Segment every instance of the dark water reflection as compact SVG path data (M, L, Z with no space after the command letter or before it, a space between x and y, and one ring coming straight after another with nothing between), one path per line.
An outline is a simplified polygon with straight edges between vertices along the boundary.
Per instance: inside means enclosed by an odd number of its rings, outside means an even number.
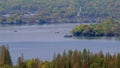
M75 39L80 39L93 40L103 40L101 39L106 40L111 40L120 41L120 37L119 36L117 37L118 36L114 37L104 37L106 36L102 37L88 37L82 36L80 37L72 37Z

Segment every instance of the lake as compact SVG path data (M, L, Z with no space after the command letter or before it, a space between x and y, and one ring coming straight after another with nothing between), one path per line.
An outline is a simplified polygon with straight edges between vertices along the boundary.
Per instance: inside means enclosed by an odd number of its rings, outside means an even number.
M83 38L83 37L78 39L76 38L64 38L64 35L69 34L72 28L78 24L59 24L53 25L54 24L50 25L43 25L23 26L10 26L0 27L0 45L6 44L4 45L7 45L8 43L12 59L14 64L17 62L17 58L23 53L24 54L24 58L27 59L36 58L40 58L40 60L52 60L54 53L62 53L65 49L66 51L70 49L73 50L78 49L76 50L81 50L81 51L85 48L90 50L91 51L95 53L100 51L104 51L102 52L105 53L109 52L111 54L115 54L119 52L120 52L120 43L119 38L111 37L110 39L110 37L92 38Z

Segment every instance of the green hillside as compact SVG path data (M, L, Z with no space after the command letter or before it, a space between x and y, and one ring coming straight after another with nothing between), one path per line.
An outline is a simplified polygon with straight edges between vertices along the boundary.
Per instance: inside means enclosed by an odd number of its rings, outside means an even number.
M36 21L40 23L41 21L44 22L51 22L49 23L54 22L78 22L75 20L80 20L82 22L90 22L92 19L92 22L100 22L104 20L106 18L112 16L114 18L120 18L120 0L0 0L0 16L2 16L8 14L9 14L15 17L16 18L18 18L19 15L19 18L26 22L26 20L23 20L24 16L24 14L35 14L34 17L30 17L29 19L26 19L31 22L30 20L34 21L38 20L39 21ZM22 14L23 16L21 16ZM16 20L15 18L14 20ZM78 15L79 14L81 15Z

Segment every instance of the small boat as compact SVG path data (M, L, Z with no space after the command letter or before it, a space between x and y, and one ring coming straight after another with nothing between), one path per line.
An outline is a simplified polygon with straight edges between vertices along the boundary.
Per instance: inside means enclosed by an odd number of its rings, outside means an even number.
M54 32L58 34L59 33L61 32Z
M17 32L17 30L14 30L14 32Z
M67 34L63 36L66 38L71 38L72 37L71 33L70 35Z

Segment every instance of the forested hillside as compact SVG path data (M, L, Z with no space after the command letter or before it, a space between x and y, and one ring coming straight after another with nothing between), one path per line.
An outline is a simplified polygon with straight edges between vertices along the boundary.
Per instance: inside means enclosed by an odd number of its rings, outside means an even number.
M72 22L70 23L79 22L100 22L102 21L106 18L110 16L112 16L114 18L120 18L120 0L0 0L0 14L1 18L0 21L3 23L12 23L21 22L17 24L20 24L22 22L27 23L31 23L35 22L40 24L45 23L51 23ZM6 22L6 16L8 20ZM13 20L15 21L10 21ZM5 20L4 18L5 16Z

